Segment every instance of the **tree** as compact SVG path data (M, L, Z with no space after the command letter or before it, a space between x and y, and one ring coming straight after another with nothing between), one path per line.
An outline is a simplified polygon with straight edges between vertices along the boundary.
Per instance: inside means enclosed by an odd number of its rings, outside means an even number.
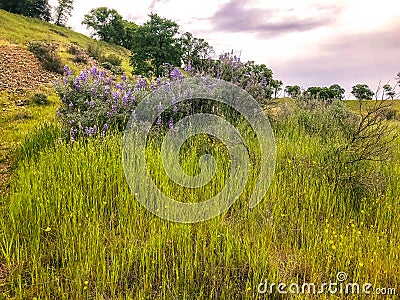
M133 37L138 27L134 22L123 20L124 31L125 33L122 43L122 46L129 50L132 48L133 44Z
M296 85L292 85L294 86L286 86L284 92L290 96L290 97L294 98L300 95L301 94L301 90L300 86Z
M337 84L334 84L330 86L329 89L331 91L331 95L336 99L343 100L344 98L345 89L341 87L341 86Z
M283 82L280 80L272 80L272 83L271 83L273 90L274 94L274 98L276 99L278 94L282 89Z
M163 73L162 65L166 63L177 66L181 66L181 60L182 52L179 38L177 37L179 26L173 21L161 17L156 14L151 13L149 16L150 20L137 28L133 35L132 44L131 66L134 67L133 74L139 74L147 76L154 76L159 77Z
M100 39L101 40L119 45L123 45L125 34L124 23L121 15L114 9L110 9L106 7L100 7L98 8L92 9L89 13L85 15L82 24L87 26L88 29L92 29L92 36Z
M58 5L56 9L55 19L55 23L56 25L61 26L65 25L69 17L72 15L74 0L58 0Z
M203 39L194 37L191 33L187 32L182 35L180 39L182 51L182 61L185 66L190 65L195 68L200 68L205 60L208 59L213 51L213 48Z
M384 99L384 95L385 96L391 99L392 100L393 100L395 95L396 95L395 89L390 86L392 85L388 84L384 84L386 85L383 85L383 89L382 100Z
M24 15L29 17L41 19L45 21L50 21L51 17L50 6L47 0L24 0L16 1L4 0L0 0L0 8L8 11L12 13Z
M354 86L353 85L351 94L352 94L359 100L371 100L375 93L370 89L368 85L364 84L358 84Z

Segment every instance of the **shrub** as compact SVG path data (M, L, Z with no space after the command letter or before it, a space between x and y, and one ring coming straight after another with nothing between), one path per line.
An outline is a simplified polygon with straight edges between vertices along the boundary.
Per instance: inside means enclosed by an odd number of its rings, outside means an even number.
M124 130L127 122L134 110L138 101L151 92L151 88L146 79L139 77L136 78L136 82L128 82L125 75L121 76L121 81L117 81L113 76L109 76L104 70L98 70L95 66L89 70L84 69L79 76L73 76L67 66L65 66L66 75L61 82L56 86L56 90L63 103L57 113L69 135L72 140L78 137L90 137L100 135L104 135L111 129Z
M31 100L34 104L41 105L48 105L50 102L47 97L46 95L37 93L33 96L32 96Z
M112 53L106 56L102 57L102 63L107 62L114 66L121 66L122 60L118 55Z
M63 72L63 67L60 56L56 52L56 45L47 44L42 42L30 42L28 45L28 49L38 58L44 68L49 71L60 74L64 73Z
M104 55L102 49L96 44L89 44L87 51L89 55L90 56L98 61L101 61Z

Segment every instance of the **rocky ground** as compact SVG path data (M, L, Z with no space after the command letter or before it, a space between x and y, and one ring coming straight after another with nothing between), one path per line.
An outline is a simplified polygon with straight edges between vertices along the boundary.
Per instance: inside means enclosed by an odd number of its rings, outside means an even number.
M53 82L59 77L55 74L44 70L39 60L29 51L18 46L6 45L0 45L0 91L19 92L23 93L24 91L38 88L42 84Z

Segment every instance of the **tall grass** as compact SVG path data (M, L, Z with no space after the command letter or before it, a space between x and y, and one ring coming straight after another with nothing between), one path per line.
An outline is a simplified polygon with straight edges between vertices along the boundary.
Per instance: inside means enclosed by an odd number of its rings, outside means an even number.
M376 175L385 179L385 189L365 187L364 193L357 193L351 184L345 185L335 177L337 166L328 164L333 147L343 142L344 137L339 129L326 136L310 128L308 121L315 125L323 119L307 120L295 114L276 125L277 167L274 179L264 200L254 209L247 209L245 197L236 203L224 214L209 221L190 225L168 222L153 215L140 205L130 191L125 179L122 162L122 136L117 134L101 139L83 142L61 143L40 150L40 155L23 160L16 171L10 195L0 215L0 287L3 297L53 299L259 299L268 297L256 291L261 281L293 283L335 281L338 271L348 272L350 282L371 282L375 287L398 287L400 275L399 258L400 157L397 153L393 160L385 164L367 164L364 168L374 168ZM187 169L197 170L196 157L190 151L185 158ZM343 295L326 294L318 295L318 299L343 299ZM159 155L150 147L146 156L157 160ZM154 178L164 181L163 173L155 168ZM290 296L273 294L268 299L286 299ZM165 192L174 194L173 186L166 185ZM305 294L296 298L308 298ZM137 173L137 182L142 180ZM347 298L359 298L355 295Z

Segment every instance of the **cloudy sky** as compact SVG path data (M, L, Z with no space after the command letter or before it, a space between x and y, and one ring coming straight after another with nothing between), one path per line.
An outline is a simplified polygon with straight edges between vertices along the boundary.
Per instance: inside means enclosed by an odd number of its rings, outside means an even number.
M181 33L188 31L197 37L203 38L212 45L218 54L233 49L236 53L241 54L242 60L253 60L257 63L264 63L273 70L275 78L283 80L284 85L297 84L305 88L312 86L328 86L336 82L346 88L346 97L350 94L351 87L358 83L366 83L375 89L380 80L385 83L390 80L394 84L396 75L400 70L400 0L367 1L363 0L341 0L337 1L325 0L282 0L278 1L244 0L205 0L199 1L177 0L143 0L139 1L107 0L75 0L75 8L68 24L77 31L88 34L86 28L80 24L84 15L92 8L103 6L114 8L126 19L142 25L148 18L148 13L153 12L179 23ZM49 0L52 5L56 4L57 0Z

